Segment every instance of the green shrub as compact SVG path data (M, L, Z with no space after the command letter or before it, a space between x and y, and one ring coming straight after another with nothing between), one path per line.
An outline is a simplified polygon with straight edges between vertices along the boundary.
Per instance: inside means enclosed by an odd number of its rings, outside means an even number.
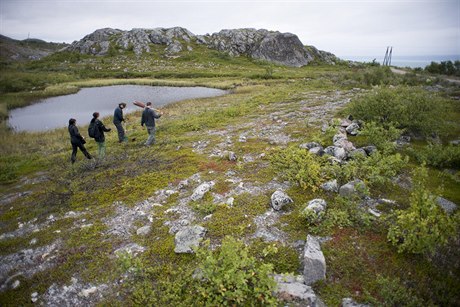
M396 87L394 88L385 88L374 91L355 100L350 103L347 108L347 112L357 118L369 122L374 121L384 126L393 125L399 129L405 129L409 132L426 136L433 134L443 135L447 130L445 118L448 118L450 106L447 100L419 88L416 89L407 87Z
M321 163L308 150L292 146L275 154L271 160L272 165L281 177L297 184L304 189L310 189L316 192L321 182Z
M442 246L446 244L450 238L456 234L456 223L455 219L444 212L436 202L436 197L429 192L426 188L426 181L428 177L427 169L423 165L414 171L414 185L410 197L410 207L406 210L397 210L395 214L395 222L392 221L387 236L391 243L398 247L398 252L421 253L433 253L438 246Z
M359 205L360 201L358 200L349 199L337 196L333 201L329 203L328 207L323 216L321 222L307 220L307 224L309 228L309 232L320 235L329 235L338 228L351 227L356 227L360 229L364 229L371 225L372 217L367 211Z
M370 185L385 184L391 181L392 178L399 174L408 161L408 158L402 156L398 153L390 155L391 154L384 154L379 151L375 151L370 157L358 156L344 165L337 164L327 165L323 168L329 177L336 178L341 183L345 183L356 179L360 179Z
M412 154L420 163L424 163L428 165L440 168L450 168L448 167L456 168L460 168L460 147L451 145L445 146L438 144L430 144L422 148L418 149L411 150Z
M399 278L394 278L394 279L378 276L377 279L378 293L381 298L380 303L384 306L402 306L413 307L424 306L428 305L421 299L416 296L412 290L408 288L401 282Z
M276 301L272 292L275 286L275 282L271 276L273 268L271 264L262 264L253 257L248 256L248 250L244 243L231 237L225 237L222 243L221 249L215 253L206 248L197 249L197 256L199 264L199 279L190 287L194 287L195 293L196 304L200 306L217 306L232 305L239 306L243 305L248 306L259 306L276 305Z
M364 126L359 133L359 135L365 137L367 141L367 143L376 146L380 150L384 152L390 152L394 151L395 147L394 141L398 139L401 135L402 131L396 128L393 124L389 124L385 127L375 122L366 122Z

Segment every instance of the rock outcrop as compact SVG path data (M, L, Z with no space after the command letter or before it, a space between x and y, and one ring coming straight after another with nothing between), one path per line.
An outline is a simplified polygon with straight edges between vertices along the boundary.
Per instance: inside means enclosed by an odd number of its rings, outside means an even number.
M151 45L163 45L167 55L176 55L184 50L193 51L193 44L203 45L208 48L217 50L233 57L244 56L287 66L299 67L304 66L315 60L333 64L338 60L333 54L318 50L312 46L304 46L296 35L289 33L281 33L277 31L270 31L263 29L233 29L225 30L209 35L195 35L186 29L179 27L172 28L134 29L127 31L109 28L99 29L80 40L73 43L64 50L94 55L103 55L131 51L138 55L152 52Z

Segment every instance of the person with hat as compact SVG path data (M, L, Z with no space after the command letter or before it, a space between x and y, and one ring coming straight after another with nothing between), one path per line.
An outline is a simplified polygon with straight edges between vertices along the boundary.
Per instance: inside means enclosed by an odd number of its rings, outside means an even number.
M72 146L71 163L74 164L76 160L76 156L78 148L79 148L86 157L88 159L92 159L92 156L89 154L84 145L86 142L84 138L79 132L77 127L76 126L76 119L72 118L69 121L68 132L69 130L71 144Z
M119 103L118 107L116 108L114 112L113 123L117 129L118 133L119 142L121 143L123 142L127 142L128 139L125 134L125 131L122 125L122 122L126 122L125 121L123 114L123 109L126 108L126 103L122 102L123 103Z

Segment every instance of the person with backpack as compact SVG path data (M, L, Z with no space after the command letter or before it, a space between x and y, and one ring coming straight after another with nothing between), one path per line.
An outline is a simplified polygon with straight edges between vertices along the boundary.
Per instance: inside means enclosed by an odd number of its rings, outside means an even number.
M123 110L126 106L126 103L121 102L115 110L114 112L113 123L117 129L119 141L119 143L126 142L128 140L125 134L125 131L122 125L122 122L126 122L125 121L123 114Z
M93 115L93 119L92 119L88 128L88 135L93 138L94 138L98 145L98 156L101 160L105 157L106 148L105 141L105 137L104 132L108 132L111 131L111 128L106 128L102 122L98 119L100 114L98 113L100 112L94 112Z
M71 163L74 164L76 160L76 156L78 148L79 148L86 157L88 159L92 159L92 156L89 154L84 145L86 142L84 138L79 132L77 127L76 126L76 119L72 118L69 121L68 131L69 131L72 148Z
M152 104L151 102L147 102L144 109L143 114L142 112L141 125L143 127L145 123L149 136L146 142L145 141L145 146L149 146L153 143L154 145L155 141L155 119L161 118L160 117L164 114L160 111L152 109Z

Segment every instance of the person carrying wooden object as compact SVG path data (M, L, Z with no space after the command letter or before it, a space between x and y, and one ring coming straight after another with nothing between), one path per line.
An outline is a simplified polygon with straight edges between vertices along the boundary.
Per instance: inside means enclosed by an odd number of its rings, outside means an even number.
M163 114L163 112L156 110L152 108L152 103L148 101L145 105L144 112L143 110L141 121L141 126L143 127L145 123L149 137L145 143L145 146L150 146L151 144L155 144L155 119L159 119Z
M123 109L126 108L126 103L123 102L118 105L114 112L113 123L117 129L118 133L119 143L125 142L129 141L125 134L125 131L123 127L122 122L126 122L125 121L123 114Z

